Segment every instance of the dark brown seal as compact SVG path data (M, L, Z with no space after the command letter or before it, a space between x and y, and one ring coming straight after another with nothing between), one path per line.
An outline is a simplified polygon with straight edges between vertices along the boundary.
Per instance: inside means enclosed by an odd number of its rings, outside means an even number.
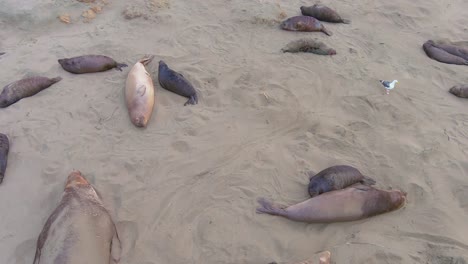
M450 93L458 97L464 98L468 98L468 85L456 85L449 89L449 91Z
M298 39L300 40L293 41L287 44L282 50L284 52L289 52L293 53L302 52L312 53L320 55L336 55L336 51L323 43L319 41L311 39Z
M0 56L6 54L5 52L0 52Z
M289 18L284 21L280 24L280 27L285 30L292 31L318 32L322 32L330 36L333 34L327 30L320 21L310 16L295 16L290 18Z
M9 141L8 137L4 134L0 133L0 184L2 183L5 175L6 167L7 169L7 164L9 149Z
M431 44L435 47L439 48L451 54L462 58L466 60L468 60L468 48L462 47L455 45L440 43L435 43L434 41L430 40L429 40Z
M468 65L468 60L465 59L461 57L451 54L444 50L438 47L437 46L432 40L428 40L423 44L423 48L428 57L443 63L459 65Z
M330 191L339 190L354 184L359 183L366 185L373 185L376 183L374 179L365 176L361 174L359 170L351 166L345 165L337 165L325 169L316 174L312 172L308 172L310 182L308 186L308 191L311 197L313 197Z
M341 18L339 14L334 10L324 5L320 4L314 4L313 6L305 7L307 6L302 6L300 7L302 15L307 16L311 16L319 20L327 22L338 23L342 23L349 24L350 20L345 19Z
M56 208L47 220L37 240L37 247L33 264L50 264L54 263L67 264L82 264L86 263L101 264L115 264L120 262L121 245L115 225L108 211L103 204L100 195L79 171L74 171L69 176L60 202Z
M102 55L85 55L77 57L60 59L58 61L62 68L67 71L71 73L79 74L88 73L92 73L106 71L115 68L120 71L122 71L122 68L129 66L126 64L118 63L113 59L109 57Z
M309 199L300 203L286 207L286 206L275 205L263 198L257 199L260 205L255 212L282 216L291 220L310 223L323 223L353 221L358 220L395 210L403 206L406 199L406 194L398 190L385 191L364 185L357 184L344 189L328 192Z
M60 81L63 78L59 77L51 78L36 76L19 80L11 83L5 86L0 96L0 108L4 108L9 106L26 97L32 96L45 89L49 87L53 84Z
M183 105L191 104L194 105L198 103L198 96L195 89L187 79L181 74L169 68L165 62L161 60L159 62L158 79L161 86L165 89L190 99Z

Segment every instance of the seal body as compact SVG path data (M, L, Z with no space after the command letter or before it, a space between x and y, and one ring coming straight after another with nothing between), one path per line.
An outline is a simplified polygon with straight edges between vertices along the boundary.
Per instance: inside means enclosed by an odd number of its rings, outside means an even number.
M461 57L451 54L448 52L438 47L437 46L432 40L429 40L423 44L423 48L428 57L443 63L459 65L468 65L468 60L465 59Z
M189 104L194 105L198 103L198 97L195 89L187 79L181 74L169 68L165 62L161 60L159 62L158 79L161 86L165 89L182 96L189 98L187 102L183 105L185 106Z
M309 16L295 16L290 18L289 18L284 21L280 24L280 26L283 30L294 31L317 32L322 32L330 36L333 34L327 30L320 21L313 17Z
M434 43L434 41L430 40L432 45L435 47L439 48L451 54L462 58L466 60L468 60L468 48L466 48L454 45L448 44L438 43Z
M257 213L264 213L274 215L282 216L291 220L310 223L319 223L338 222L353 221L362 219L395 210L404 205L406 198L406 194L400 191L396 190L389 191L381 190L365 185L356 184L341 190L332 191L309 199L300 203L286 207L275 205L263 198L257 199L260 205L257 209Z
M26 97L32 96L45 89L49 87L53 84L60 81L63 78L59 77L51 78L36 76L19 80L11 83L5 86L0 96L0 107L3 108L11 105Z
M376 182L372 179L361 174L359 170L351 166L343 165L337 165L325 169L316 174L312 172L308 172L310 181L308 187L308 191L311 197L312 197L328 192L342 189L349 186L357 183L361 183L365 185L374 185Z
M301 6L301 11L302 15L307 16L311 16L319 20L328 22L337 23L342 23L349 24L350 22L349 20L341 18L339 14L334 10L324 5L320 4L315 4L312 6L307 7L305 6Z
M127 67L127 65L122 63L118 63L113 59L109 57L102 55L84 55L78 57L59 59L58 61L62 68L67 71L71 73L79 74L88 73L92 73L106 71L115 68L121 72L123 67Z
M449 89L449 92L454 95L458 97L464 98L468 98L468 85L456 85Z
M141 59L134 65L128 74L126 82L125 95L126 103L131 121L136 127L146 127L153 111L155 98L153 80L144 66L151 62L154 56L150 56Z
M86 263L93 264L115 264L120 262L121 246L116 227L108 211L104 206L98 193L79 171L74 171L69 175L60 203L47 220L41 233L38 238L34 264L82 264Z
M5 175L5 173L7 166L7 162L9 150L9 141L8 137L4 134L0 133L0 184L2 183Z
M292 41L285 46L282 50L284 52L289 52L294 53L301 52L312 53L320 55L336 55L336 51L334 49L330 48L323 43L319 41L311 39L298 39L300 40Z

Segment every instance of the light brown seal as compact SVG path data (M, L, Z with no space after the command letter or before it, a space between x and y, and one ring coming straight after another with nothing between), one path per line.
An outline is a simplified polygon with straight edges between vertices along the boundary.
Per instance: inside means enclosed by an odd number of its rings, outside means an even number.
M287 52L294 53L301 52L312 53L320 55L336 55L336 51L334 49L330 48L322 42L312 39L308 39L304 38L298 40L292 41L285 46L281 51L285 53Z
M313 197L330 191L343 189L344 188L357 183L361 183L365 185L373 185L377 182L373 179L365 176L361 174L359 170L351 166L345 165L335 165L337 166L332 166L325 169L316 174L310 171L307 173L309 176L309 180L308 191L311 197Z
M107 56L101 55L84 55L78 57L59 59L58 61L62 68L67 71L71 73L79 74L88 73L92 73L106 71L115 68L121 72L123 67L127 67L129 65L122 63L118 63L113 59Z
M437 46L432 40L427 40L423 45L423 49L427 55L430 58L443 63L459 65L468 65L468 60L465 59L461 57L451 54L444 50L438 47Z
M327 30L320 21L314 18L315 17L305 16L295 16L290 18L289 18L284 21L280 24L280 26L283 30L294 31L317 32L322 32L330 36L333 34Z
M154 56L150 56L141 59L134 65L128 74L125 91L126 103L131 121L136 127L146 127L149 120L152 114L154 106L155 96L153 81L145 66L146 65L151 62Z
M310 223L323 223L353 221L358 220L395 210L403 206L406 199L406 194L398 190L387 191L374 188L366 185L357 184L344 189L328 192L291 206L278 206L263 198L257 199L260 205L255 212L281 216L291 220Z
M7 164L9 149L9 141L8 137L4 134L0 133L0 184L2 183L5 175L6 167L7 169Z
M468 98L468 85L456 85L449 89L449 91L450 93L458 97L464 98Z
M26 97L32 96L49 87L53 84L60 81L63 78L59 77L51 78L36 76L22 79L11 83L5 86L0 96L0 108L8 107L13 104Z
M93 264L115 264L120 262L121 246L116 227L109 213L103 204L100 195L79 171L74 171L69 175L60 203L47 220L38 238L34 264L82 264L86 263Z
M307 16L311 16L319 20L327 22L336 23L342 23L349 24L350 20L345 19L341 18L339 14L334 10L322 4L315 4L312 6L307 7L305 6L301 6L300 8L302 15Z

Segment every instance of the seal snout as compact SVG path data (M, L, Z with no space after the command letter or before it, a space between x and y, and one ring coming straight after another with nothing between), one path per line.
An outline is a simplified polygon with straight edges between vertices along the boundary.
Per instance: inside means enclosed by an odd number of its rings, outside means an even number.
M79 170L73 170L69 175L67 179L66 189L68 187L79 185L85 185L89 184L87 180L84 177Z
M132 122L135 126L140 127L145 127L147 122L146 121L145 117L142 115L139 115L132 117Z

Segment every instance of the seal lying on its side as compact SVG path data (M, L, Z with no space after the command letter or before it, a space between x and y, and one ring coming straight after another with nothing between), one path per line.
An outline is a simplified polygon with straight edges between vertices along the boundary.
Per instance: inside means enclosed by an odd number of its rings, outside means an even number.
M51 78L37 76L23 79L13 82L5 86L0 96L0 108L3 108L9 106L26 97L32 96L45 89L49 87L53 84L60 81L63 78L59 77Z
M60 59L58 61L62 68L67 71L71 73L79 74L88 73L92 73L106 71L115 68L120 71L122 71L122 68L129 66L126 64L118 63L113 59L109 57L102 55L85 55L77 57Z
M309 16L295 16L290 18L289 18L284 21L280 24L280 26L283 30L294 31L317 32L322 32L330 36L333 34L327 30L320 21L313 17Z
M198 103L198 97L196 91L189 81L181 74L169 68L165 62L161 60L159 62L158 79L161 86L165 89L190 99L183 105L191 104L194 105Z
M312 197L331 191L335 190L339 190L354 184L359 183L366 185L373 185L377 182L373 179L365 176L361 174L359 170L353 167L346 165L338 165L336 166L332 166L323 170L316 174L310 171L307 173L310 181L308 187L308 191L311 197Z
M445 51L451 54L462 58L466 60L468 60L468 48L465 47L452 44L438 43L433 42L435 41L430 40L429 41L432 45Z
M428 57L443 63L459 65L468 65L468 60L465 59L461 57L451 54L448 52L438 47L437 46L432 40L429 40L423 44L423 48Z
M83 177L79 171L74 171L69 176L60 203L45 223L44 227L38 238L34 264L50 264L54 263L81 264L85 263L102 264L115 264L120 262L121 245L115 225L109 213L102 203L100 195L87 180Z
M338 13L334 10L322 4L315 4L312 6L307 7L305 6L301 6L300 8L302 15L307 16L311 16L319 20L328 22L337 23L342 23L349 24L351 20L343 19L342 19Z
M2 183L5 175L5 173L7 166L7 162L9 150L9 141L8 137L4 134L0 133L0 184Z
M287 52L295 53L300 52L305 52L312 53L320 55L336 55L336 51L334 49L330 48L323 43L319 41L311 39L307 39L303 38L305 39L301 39L294 41L292 41L285 46L282 50L284 53Z
M374 188L366 185L357 184L341 190L332 191L309 199L300 203L289 206L277 206L263 198L257 199L260 205L255 212L281 216L291 220L310 223L321 223L338 222L353 221L362 219L395 210L403 206L406 199L406 194L398 190L387 191Z
M464 98L468 98L468 85L456 85L449 89L449 92L454 95L458 97Z

